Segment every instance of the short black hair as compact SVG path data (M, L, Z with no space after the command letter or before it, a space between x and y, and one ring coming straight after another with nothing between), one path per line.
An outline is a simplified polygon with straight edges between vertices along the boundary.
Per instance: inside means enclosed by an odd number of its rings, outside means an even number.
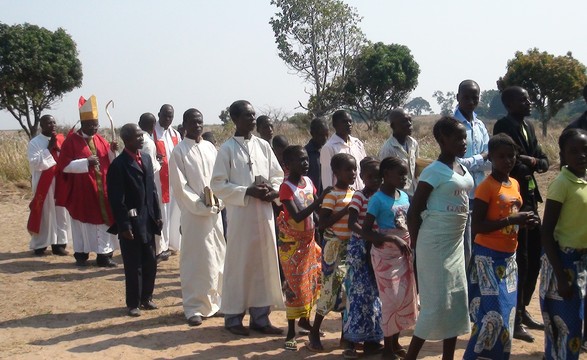
M132 136L133 135L136 128L138 128L138 125L134 123L127 123L121 127L120 132L119 134L121 139L125 142L129 140Z
M256 127L258 130L260 126L265 123L268 123L270 119L270 117L266 115L260 115L256 120Z
M289 142L286 136L282 135L277 135L273 137L272 142L272 147L275 148L284 148L288 146L289 144Z
M342 120L348 113L346 110L342 109L334 112L332 116L332 123L334 124L340 120Z
M390 156L385 158L381 161L380 166L379 172L381 177L383 178L385 171L391 170L398 167L403 166L405 166L405 162L400 159L394 156Z
M437 121L434 125L433 130L433 135L436 141L438 142L442 136L449 136L455 133L461 124L458 120L451 116L444 116Z
M312 133L318 130L323 129L328 129L328 125L324 119L322 118L315 118L311 121L310 126L310 132Z
M199 110L194 108L191 108L187 110L183 113L183 122L184 122L188 119L189 115L198 113L198 114L202 115L202 114Z
M371 169L375 169L380 164L379 160L373 157L367 156L360 161L360 165L361 173L363 173Z
M356 165L356 160L352 155L345 153L339 153L334 155L331 159L330 164L332 171L340 170L342 167L354 161Z
M300 152L305 151L304 147L300 145L289 145L291 146L287 146L283 152L283 161L285 164L289 164L290 162L296 158L299 153Z
M229 110L229 114L232 120L233 119L234 119L241 115L241 114L243 110L247 105L251 105L249 101L243 100L237 100L230 105Z
M214 133L210 131L209 131L202 133L202 137L203 139L212 143L215 144L215 140Z
M503 104L506 109L508 109L515 97L522 93L525 89L519 86L510 86L508 87L502 91L501 95L501 99Z
M474 86L478 88L479 90L479 86L477 82L473 80L469 79L465 80L464 80L459 84L458 89L458 93L459 93L465 88L470 86Z
M172 110L174 109L172 105L168 104L163 104L160 109L159 112L165 111L163 110L168 107L172 109Z
M488 152L490 155L500 147L507 146L512 148L516 154L519 153L519 147L510 136L504 133L500 133L491 137L488 143Z
M564 130L560 136L559 135L558 143L560 152L562 153L567 144L569 140L575 137L577 137L581 135L587 135L587 131L584 130L579 128L569 128L571 129Z

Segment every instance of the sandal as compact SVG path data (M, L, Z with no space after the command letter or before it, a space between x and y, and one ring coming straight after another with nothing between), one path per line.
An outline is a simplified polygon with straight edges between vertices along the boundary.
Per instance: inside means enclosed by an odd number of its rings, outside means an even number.
M355 349L345 349L342 354L345 359L357 359L358 357L357 353Z
M284 348L286 350L293 351L297 351L297 342L295 338L288 340L285 341Z
M306 348L311 352L319 353L324 351L324 349L322 345L318 343L318 344L313 343L311 340L309 340L305 342L305 344Z
M301 328L298 332L298 335L302 336L306 336L310 334L310 330L302 329ZM325 333L321 330L319 332L320 337L325 337Z

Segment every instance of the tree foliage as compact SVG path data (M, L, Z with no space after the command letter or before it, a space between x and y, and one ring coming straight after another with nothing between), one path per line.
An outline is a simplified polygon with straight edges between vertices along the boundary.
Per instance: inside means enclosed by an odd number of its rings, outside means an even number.
M456 94L453 92L447 92L446 94L439 90L438 90L433 93L432 97L435 98L438 104L441 108L441 115L446 116L452 115L454 111L455 105L454 105L456 98Z
M60 28L53 32L44 28L29 24L16 25L12 26L0 23L0 109L4 109L10 112L30 138L34 137L37 133L39 122L43 111L49 108L65 94L82 85L82 68L75 42L65 30Z
M429 102L423 98L421 97L417 97L412 99L404 105L404 108L414 115L419 116L423 114L423 112L428 112L428 113L432 111L432 109Z
M364 46L359 53L353 60L350 67L344 88L344 99L348 105L356 109L358 114L366 121L370 130L376 121L384 120L388 112L393 108L402 105L407 99L411 91L417 86L420 69L407 46L396 44L387 45L381 42Z
M349 60L358 53L360 47L366 40L358 25L361 19L355 9L339 0L271 0L271 4L277 7L278 11L269 21L274 32L279 57L294 71L312 85L313 89L309 92L311 99L307 107L315 116L321 116L336 107L339 92L325 89L331 87L333 80L340 77L345 78Z
M477 115L483 118L490 119L497 119L505 116L507 112L501 100L501 95L499 90L492 89L488 90L481 91L478 107L475 111Z
M232 123L230 122L232 122L229 111L229 107L225 108L227 109L222 110L218 117L221 121L221 123L225 126Z
M536 48L528 50L525 54L519 51L515 53L515 57L507 62L507 73L498 80L498 88L502 90L509 86L517 85L527 90L531 101L539 114L543 135L547 134L548 122L562 109L565 104L578 98L587 80L586 69L584 65L574 58L570 52L563 56L555 56L546 52L541 52Z

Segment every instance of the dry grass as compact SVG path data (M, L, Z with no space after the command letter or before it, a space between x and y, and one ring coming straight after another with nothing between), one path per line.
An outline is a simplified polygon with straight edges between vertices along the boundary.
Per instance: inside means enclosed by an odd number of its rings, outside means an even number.
M12 131L0 132L0 181L22 185L28 183L30 176L26 155L28 137L20 132ZM439 116L422 116L414 119L414 137L419 141L421 157L435 159L438 155L438 147L432 135L432 126ZM389 126L383 123L378 126L377 131L368 131L365 124L356 124L353 130L353 134L364 142L367 154L374 157L390 134ZM552 165L558 164L558 137L563 129L563 125L555 125L549 129L549 134L545 137L538 133L539 141L550 160ZM275 134L284 134L289 140L290 144L305 145L310 137L308 130L301 130L288 123L278 123L275 127ZM205 129L214 133L218 144L222 143L234 133L234 126L210 125ZM486 124L490 134L492 132L494 121L490 121ZM536 122L535 126L539 133L539 124ZM107 138L111 138L108 133Z

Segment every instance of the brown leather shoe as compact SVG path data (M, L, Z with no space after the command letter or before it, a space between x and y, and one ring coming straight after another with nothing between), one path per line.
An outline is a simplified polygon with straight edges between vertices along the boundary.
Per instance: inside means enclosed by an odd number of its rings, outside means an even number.
M248 336L250 335L249 330L242 325L235 325L237 326L226 327L226 329L230 332L235 335L242 336Z

